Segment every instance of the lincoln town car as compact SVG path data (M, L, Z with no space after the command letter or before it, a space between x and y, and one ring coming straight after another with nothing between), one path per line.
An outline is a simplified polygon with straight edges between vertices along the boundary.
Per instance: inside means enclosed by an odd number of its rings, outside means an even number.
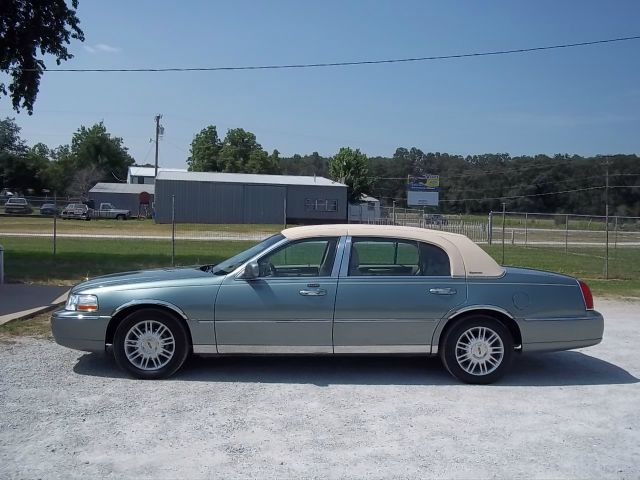
M544 271L500 266L481 248L463 235L419 228L367 225L320 225L287 229L218 264L142 271L103 276L80 283L71 290L64 308L52 314L52 330L58 344L83 351L112 351L118 365L133 376L144 379L166 378L178 371L189 355L345 355L362 354L439 356L445 368L460 381L471 383L490 383L500 378L518 355L587 347L599 343L603 335L603 317L595 310L589 286L576 278Z

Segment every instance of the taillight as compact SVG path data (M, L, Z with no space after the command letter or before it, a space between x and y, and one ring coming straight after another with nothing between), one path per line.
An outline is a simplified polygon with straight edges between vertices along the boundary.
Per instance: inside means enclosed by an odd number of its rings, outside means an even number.
M593 310L594 308L593 296L587 284L581 280L578 280L582 293L585 304L586 309L589 310Z

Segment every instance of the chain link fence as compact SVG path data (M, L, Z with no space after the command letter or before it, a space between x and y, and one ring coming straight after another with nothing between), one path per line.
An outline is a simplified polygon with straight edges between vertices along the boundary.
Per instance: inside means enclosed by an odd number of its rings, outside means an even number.
M71 220L64 220L57 216L40 214L37 207L31 215L8 215L0 212L0 244L4 246L7 277L11 279L46 281L146 268L216 263L281 230L284 225L253 225L185 224L181 223L157 224L151 218ZM487 215L470 216L429 213L422 210L396 207L381 207L380 213L362 223L409 226L463 234L482 245L502 264L539 265L546 269L558 271L557 254L564 254L572 259L574 271L583 271L588 275L610 278L633 278L640 273L640 217L613 216L606 219L600 216L506 212L492 212ZM59 212L72 199L58 200L56 206ZM40 204L55 203L52 198L42 198ZM548 265L542 261L549 257Z
M640 217L610 216L612 217L572 214L553 214L510 212L489 212L488 243L492 246L498 246L502 251L500 256L503 263L508 264L510 255L517 258L523 249L542 255L543 251L555 253L562 252L582 259L585 270L605 278L632 278L636 271L640 266Z

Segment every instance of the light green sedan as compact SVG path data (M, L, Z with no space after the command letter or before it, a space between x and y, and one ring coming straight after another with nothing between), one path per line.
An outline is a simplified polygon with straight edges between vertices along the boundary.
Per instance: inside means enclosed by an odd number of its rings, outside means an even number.
M217 265L143 271L103 276L74 286L64 309L54 312L51 325L57 343L83 351L102 351L111 345L117 363L135 377L149 379L168 377L178 370L190 354L201 355L312 354L316 355L363 354L439 355L449 373L467 383L491 383L503 375L516 354L570 349L599 344L603 334L603 317L593 309L593 300L587 284L574 278L549 272L499 266L490 256L465 236L426 229L391 226L359 225L323 225L287 229Z

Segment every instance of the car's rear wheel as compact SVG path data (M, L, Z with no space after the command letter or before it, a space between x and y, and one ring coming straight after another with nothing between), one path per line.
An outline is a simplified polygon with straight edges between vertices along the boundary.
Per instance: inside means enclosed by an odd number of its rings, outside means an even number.
M114 356L119 366L130 373L135 377L143 379L156 379L167 378L176 372L182 365L186 359L189 351L189 344L185 327L176 317L169 313L158 309L150 308L136 311L125 318L118 326L115 333L113 343Z
M506 373L513 357L513 339L508 329L499 321L491 317L483 315L474 315L458 322L446 332L443 342L444 348L441 353L442 360L446 368L453 376L466 383L479 384L488 384L496 381Z
M123 215L117 215L115 218L120 221L125 220L125 216Z

